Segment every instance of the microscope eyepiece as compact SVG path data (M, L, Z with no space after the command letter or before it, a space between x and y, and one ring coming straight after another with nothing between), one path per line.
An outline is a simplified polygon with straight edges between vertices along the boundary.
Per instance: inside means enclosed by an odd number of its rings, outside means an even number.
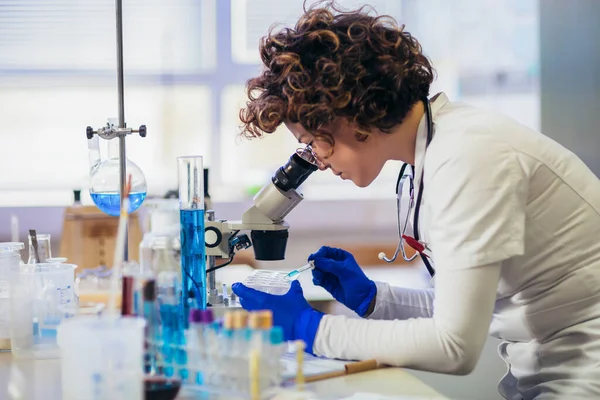
M308 177L311 174L318 169L317 161L312 153L309 149L305 148L303 149L298 149L290 158L286 164L278 169L272 178L272 182L282 191L286 192L292 189L297 189Z

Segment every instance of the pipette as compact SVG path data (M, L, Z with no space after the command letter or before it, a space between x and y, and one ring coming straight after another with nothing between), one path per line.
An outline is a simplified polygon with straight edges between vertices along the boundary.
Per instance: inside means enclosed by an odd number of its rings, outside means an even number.
M313 261L311 260L305 265L299 268L292 271L286 275L286 279L293 279L302 272L307 271L305 270L313 269L315 266Z

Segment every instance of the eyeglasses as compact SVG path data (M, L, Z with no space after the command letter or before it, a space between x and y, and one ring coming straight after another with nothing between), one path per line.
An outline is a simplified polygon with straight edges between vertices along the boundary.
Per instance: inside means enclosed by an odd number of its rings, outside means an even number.
M317 167L321 167L324 163L322 162L314 151L311 145L307 144L302 147L297 148L296 152L301 158L310 163L317 166Z

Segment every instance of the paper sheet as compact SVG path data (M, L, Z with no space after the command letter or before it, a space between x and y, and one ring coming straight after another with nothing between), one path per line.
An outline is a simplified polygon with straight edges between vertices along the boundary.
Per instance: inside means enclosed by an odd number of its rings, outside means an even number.
M349 397L345 397L340 400L429 400L434 400L437 399L433 397L411 396L390 396L371 393L358 392L353 395Z
M316 357L306 353L304 354L303 373L305 377L320 375L333 372L344 372L346 363L345 361L340 361ZM295 378L297 370L296 356L294 352L287 352L281 359L283 370L282 377L284 380L288 379Z

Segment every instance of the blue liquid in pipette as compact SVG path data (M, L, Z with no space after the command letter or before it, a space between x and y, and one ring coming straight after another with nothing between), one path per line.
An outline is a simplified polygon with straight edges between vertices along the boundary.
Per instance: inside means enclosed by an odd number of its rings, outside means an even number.
M112 216L120 216L120 193L104 192L106 193L92 193L90 194L93 201L100 210L105 213ZM140 207L146 196L146 192L135 192L129 194L129 208L128 212L132 213Z
M287 276L286 274L286 278L288 278L289 279L294 277L300 273L301 272L297 270L293 270L295 271L291 271Z
M184 317L185 328L188 329L189 323L187 317L192 306L201 309L206 309L207 305L206 272L205 247L205 233L204 210L180 210L180 217L181 260L182 270L182 304L183 308L182 313ZM192 301L190 294L194 297Z

